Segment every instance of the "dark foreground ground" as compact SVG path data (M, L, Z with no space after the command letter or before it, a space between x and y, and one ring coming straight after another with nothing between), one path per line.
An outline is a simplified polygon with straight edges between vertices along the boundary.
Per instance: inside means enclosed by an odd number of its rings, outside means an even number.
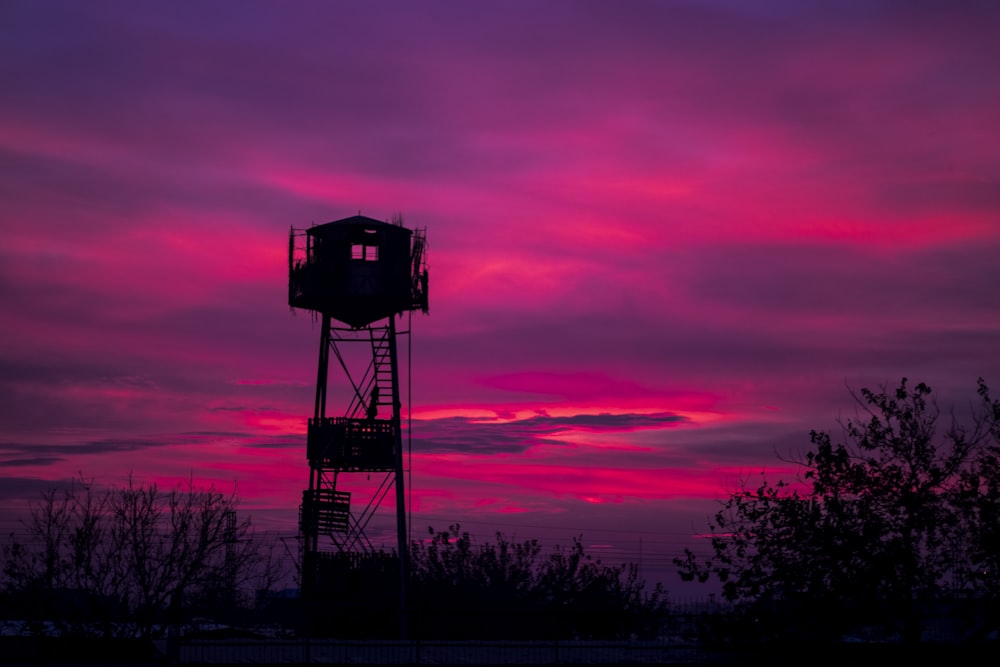
M80 640L33 637L0 637L0 664L55 667L104 665L146 667L218 665L234 665L397 664L454 665L471 664L545 665L562 664L572 665L609 664L780 665L805 661L833 665L885 665L904 660L957 665L992 663L999 647L996 643L972 645L935 643L906 646L898 644L790 644L722 651L691 645L684 646L655 642L383 642L316 640L257 641L235 640L185 642L169 645L165 642Z

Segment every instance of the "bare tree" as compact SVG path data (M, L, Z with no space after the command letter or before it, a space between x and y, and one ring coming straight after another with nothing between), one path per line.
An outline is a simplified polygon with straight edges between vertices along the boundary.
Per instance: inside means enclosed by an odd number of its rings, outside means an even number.
M4 590L9 599L17 599L40 631L49 626L62 633L110 636L155 637L163 634L196 604L210 599L236 601L241 592L271 587L280 575L280 564L271 545L255 537L249 517L237 519L237 494L221 492L214 488L198 488L190 482L165 491L154 485L137 484L131 478L126 486L97 490L92 482L80 480L64 488L47 490L31 508L21 541L13 534L3 549Z

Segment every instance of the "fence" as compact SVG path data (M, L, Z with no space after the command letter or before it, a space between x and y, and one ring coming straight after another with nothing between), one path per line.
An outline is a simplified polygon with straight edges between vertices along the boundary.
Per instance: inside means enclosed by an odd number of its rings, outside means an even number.
M262 640L185 640L162 648L173 664L184 665L242 664L295 665L318 664L499 664L518 665L567 664L702 664L713 658L697 645L658 641L478 641Z

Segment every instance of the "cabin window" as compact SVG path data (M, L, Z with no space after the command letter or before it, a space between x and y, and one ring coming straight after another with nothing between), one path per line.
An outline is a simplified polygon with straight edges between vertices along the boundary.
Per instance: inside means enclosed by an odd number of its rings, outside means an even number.
M371 261L378 261L378 246L374 245L358 244L356 243L351 245L351 256L352 260Z

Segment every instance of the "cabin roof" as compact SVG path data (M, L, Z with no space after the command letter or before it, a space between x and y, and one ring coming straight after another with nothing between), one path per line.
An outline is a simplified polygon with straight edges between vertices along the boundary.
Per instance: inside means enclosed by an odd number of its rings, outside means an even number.
M358 214L354 216L313 226L308 229L307 233L315 235L322 235L326 232L338 227L362 226L367 227L401 229L407 229L398 225L382 221Z

